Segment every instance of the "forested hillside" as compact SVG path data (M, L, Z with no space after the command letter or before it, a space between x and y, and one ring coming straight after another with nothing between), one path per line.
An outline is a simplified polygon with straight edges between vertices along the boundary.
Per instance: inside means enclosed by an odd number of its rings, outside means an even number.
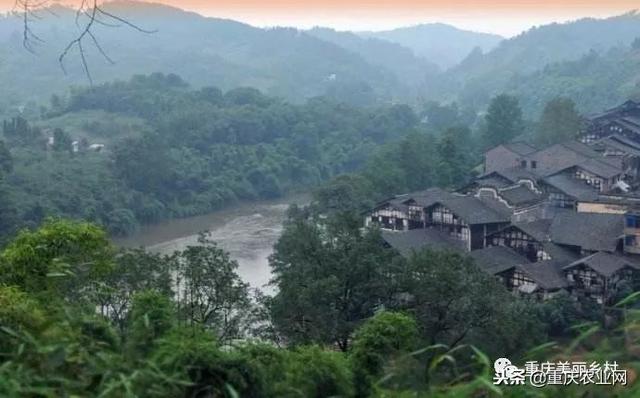
M618 228L608 237L584 224L556 236L592 235L595 240L612 240L607 251L557 240L543 228L526 245L515 219L545 211L570 201L548 187L535 191L499 182L493 191L511 210L478 204L490 190L484 186L465 198L458 194L472 190L486 149L515 141L530 154L545 146L576 139L584 121L583 112L597 111L640 94L640 16L635 14L537 28L497 45L500 37L465 32L441 25L428 25L368 35L329 30L259 29L239 22L209 18L159 5L119 2L104 7L154 34L124 26L96 25L97 40L116 63L112 66L95 46L86 48L92 85L76 51L64 60L69 74L64 78L56 59L78 30L72 10L56 6L29 23L46 42L34 45L34 55L24 49L22 22L11 15L0 19L0 397L215 398L639 397L640 359L640 279L635 277L636 259L621 249L632 250L633 213L614 215ZM264 256L241 271L266 274L270 281L259 288L241 274L240 257L223 250L226 240L241 241L243 235L221 227L213 234L176 231L179 239L162 243L190 242L170 253L114 247L112 239L158 221L208 213L242 201L249 201L250 217L230 211L206 226L238 226L269 245L238 245L247 257ZM544 387L494 384L494 359L555 365ZM245 221L266 218L254 203L300 191L311 194L308 206L291 205L274 226ZM391 196L387 210L407 212L399 226L421 226L411 231L381 231L370 209ZM581 178L583 165L615 170L614 178L586 177L604 191L604 181L625 192L624 171L590 157L562 171ZM626 371L624 385L599 385L575 378L605 373L613 361ZM538 262L511 252L508 262L500 258L508 247L484 247L504 233L513 249L526 249ZM425 196L420 216L397 195L436 187ZM428 241L427 228L451 249L417 248ZM545 169L533 156L525 155L533 175ZM399 248L388 236L419 238ZM510 203L504 191L531 191ZM458 65L453 66L474 47L482 46ZM557 273L579 264L576 273Z
M638 342L633 331L638 329L637 292L620 301L620 321L615 329L600 327L596 321L600 309L592 305L578 312L569 296L561 293L544 302L517 298L466 256L452 252L422 251L406 259L381 244L379 230L363 229L348 213L326 218L305 209L292 208L270 263L278 293L274 296L253 295L237 274L238 264L204 235L198 243L166 257L139 250L115 250L102 229L84 222L48 221L37 230L23 231L0 251L0 396L14 398L75 396L117 398L124 397L244 397L267 398L445 397L494 396L584 397L596 391L604 396L637 397ZM516 363L571 360L597 363L612 360L629 370L629 385L550 384L545 389L524 385L493 385L493 357L508 357ZM397 299L409 295L413 300Z
M640 14L630 13L606 19L584 19L569 23L545 25L528 31L518 36L500 43L497 48L487 53L475 51L459 64L431 83L429 92L437 97L458 100L464 104L478 106L487 103L491 97L509 89L513 89L524 81L537 82L539 91L544 90L546 100L558 95L565 95L565 86L553 82L553 76L558 74L561 69L567 70L573 66L553 66L559 63L579 60L592 52L608 59L611 48L627 49L636 38L640 37ZM587 96L589 86L596 83L607 90L617 90L622 85L618 79L623 79L633 72L633 65L618 52L615 72L607 69L604 79L608 84L602 84L602 75L594 82L594 75L583 75L575 78L574 91L577 86L583 86ZM615 105L607 97L607 93L602 93L596 103L591 104L587 110ZM540 100L536 100L538 107L528 106L530 102L526 102L525 113L539 111ZM579 98L574 98L581 106L584 102ZM617 76L621 71L624 76ZM586 71L579 70L580 75ZM583 95L577 91L576 95Z
M116 64L109 63L89 40L84 47L91 73L96 83L129 78L133 75L158 72L178 74L195 87L213 85L226 90L241 86L251 86L272 95L299 102L311 97L328 93L345 100L370 104L404 96L403 76L396 75L394 70L385 68L389 62L371 64L359 53L292 28L260 29L235 21L204 17L167 6L119 1L106 4L106 9L143 29L155 32L144 33L121 24L116 27L97 24L93 27L94 34L104 51ZM68 73L64 75L57 59L64 49L81 31L75 22L75 11L52 5L51 12L41 11L38 19L31 20L31 28L44 42L33 41L33 54L23 48L23 24L18 14L0 17L0 87L5 94L0 105L23 105L26 100L45 100L53 93L65 91L69 85L87 85L88 81L75 47L64 62ZM402 60L416 65L406 67L418 70L429 63L415 58ZM390 52L389 57L404 50L398 45L387 43ZM87 21L80 17L80 26Z
M541 70L525 76L519 76L511 80L504 89L520 98L524 108L534 113L539 113L546 102L559 94L572 98L582 113L589 114L597 113L630 99L640 99L640 36L629 46L616 47L601 53L593 51L576 60L547 65Z
M478 48L485 52L492 50L503 40L502 36L477 32L467 31L448 25L440 23L433 23L376 32L358 32L360 36L382 39L399 44L412 50L416 55L432 61L443 69L453 67L464 59L473 49Z
M379 66L393 72L398 79L406 93L405 98L413 99L424 93L426 80L434 78L441 71L436 63L441 58L435 57L416 56L411 49L392 42L371 37L366 39L352 32L341 32L326 28L315 28L306 32L309 34L358 54L370 64Z
M280 97L296 103L321 95L354 105L367 106L389 103L403 103L418 105L425 100L454 101L466 108L479 109L486 107L490 98L503 92L522 95L528 84L535 89L534 97L523 101L525 114L536 117L542 103L568 91L581 110L587 112L614 105L621 97L631 94L635 85L633 53L625 52L636 38L640 37L640 15L632 13L606 19L585 19L568 23L539 26L508 40L496 36L464 31L443 24L429 24L383 32L342 32L321 28L304 31L291 28L261 29L235 21L204 17L167 6L119 1L106 4L109 11L152 33L144 33L124 25L115 27L98 24L93 27L97 41L114 63L109 62L90 41L84 47L91 76L96 83L129 78L135 74L176 73L194 87L215 86L225 90L241 87L254 87L268 95ZM54 6L37 18L29 26L44 42L33 41L33 54L23 47L23 24L18 15L0 16L0 86L4 94L0 100L0 115L8 115L24 109L34 110L52 94L66 91L69 85L87 85L89 81L76 47L65 59L66 76L57 60L64 49L79 32L72 9ZM580 77L569 81L561 75L577 66L571 62L591 62L586 72L579 67ZM606 77L595 80L588 70L603 69ZM593 96L594 92L604 90L608 94ZM597 58L598 66L588 60Z
M339 173L358 169L378 145L399 139L420 127L418 118L409 106L401 105L372 108L358 108L321 98L295 105L262 94L255 89L241 88L223 92L216 88L192 89L177 75L135 76L131 81L110 83L87 89L75 89L70 96L55 96L41 115L27 120L18 116L5 121L3 133L7 148L0 153L10 167L6 167L2 188L3 209L11 209L13 222L2 222L5 229L10 225L37 225L47 214L90 220L106 226L112 234L125 234L135 229L137 225L167 218L201 214L242 199L271 198L292 190L311 187ZM90 150L90 145L106 145L100 153ZM79 152L73 152L73 141L78 141Z

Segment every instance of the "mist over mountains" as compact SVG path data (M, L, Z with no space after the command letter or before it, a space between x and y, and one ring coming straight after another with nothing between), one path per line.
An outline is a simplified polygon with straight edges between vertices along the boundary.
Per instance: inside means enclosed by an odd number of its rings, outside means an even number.
M563 94L567 83L566 79L557 75L561 70L571 69L571 63L588 55L605 57L608 52L615 49L625 51L640 35L640 13L631 12L623 15L605 19L596 19L588 18L569 23L546 25L534 28L515 37L501 42L494 50L484 53L477 50L473 52L459 64L442 74L432 87L434 96L442 98L455 98L460 101L477 105L486 103L491 96L503 91L512 91L517 94L532 95L518 92L517 87L527 80L534 80L541 84L541 73L549 77L544 85L536 85L536 92L545 91L552 95ZM609 82L609 90L618 90L623 86L635 83L626 80L630 73L611 75L612 70L602 70L602 75L596 78ZM582 97L588 93L575 92L578 105L585 105ZM582 80L577 76L583 74L586 70L576 69L576 81ZM585 87L599 82L583 80ZM608 96L607 92L601 92L601 96Z
M403 46L412 50L416 55L429 60L444 69L454 66L464 59L472 50L479 48L483 52L487 52L495 48L504 38L498 35L485 33L473 32L459 29L450 25L439 23L432 23L377 32L358 32L361 36L386 40Z
M236 21L206 17L164 5L118 1L104 5L108 10L145 29L158 31L152 34L145 34L125 26L112 27L97 25L94 29L102 47L115 63L111 64L91 45L86 46L88 63L95 83L129 78L133 75L157 72L177 74L195 87L216 86L224 90L244 86L254 87L268 94L296 102L324 95L352 104L365 106L383 103L405 103L416 105L427 100L452 101L480 110L497 93L509 92L524 96L525 112L537 112L543 102L560 94L570 93L583 111L596 110L638 93L637 52L630 46L640 35L640 14L632 13L606 19L584 19L569 23L539 26L508 40L495 35L465 31L443 24L427 24L381 32L341 32L321 27L305 31L292 28L258 28ZM66 76L58 63L58 56L79 31L73 10L57 6L33 22L32 30L45 40L36 46L34 55L28 52L22 46L22 21L15 15L0 17L0 87L4 94L0 106L5 110L30 102L46 101L52 93L65 93L70 86L83 86L89 83L77 52L71 52L65 62ZM593 74L596 69L600 74L596 80Z

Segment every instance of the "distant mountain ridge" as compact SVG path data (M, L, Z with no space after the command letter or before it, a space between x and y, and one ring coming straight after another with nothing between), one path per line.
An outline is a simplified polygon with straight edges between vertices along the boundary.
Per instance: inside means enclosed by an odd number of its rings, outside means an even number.
M95 33L105 51L116 61L116 65L109 65L89 42L85 43L89 65L96 83L119 79L127 80L134 74L145 74L154 72L175 73L196 86L212 85L227 89L242 86L255 87L268 94L298 101L314 96L343 91L364 93L371 97L362 101L376 99L389 100L403 93L399 79L394 73L378 65L371 65L359 54L299 30L290 28L261 29L235 21L204 17L200 15L164 5L119 1L105 4L108 10L146 29L158 29L155 34L145 34L124 26L113 28L95 24ZM36 47L36 55L28 53L22 46L22 21L14 16L0 17L0 83L6 96L25 99L41 98L56 92L65 92L70 85L87 85L87 81L77 51L70 54L65 64L68 74L64 76L56 60L62 50L78 33L73 10L55 5L55 17L42 12L42 19L33 21L32 30L46 41ZM351 84L359 89L349 90Z
M598 113L630 99L640 100L640 40L636 46L622 47L615 47L603 53L591 52L576 60L562 62L549 65L540 70L527 75L511 79L505 87L505 91L518 96L523 107L535 115L541 112L546 102L558 95L566 96L574 100L579 110L584 114Z
M423 89L426 77L437 75L440 71L438 65L425 58L416 56L412 50L396 43L382 39L362 37L352 32L342 32L327 28L316 27L305 32L320 39L334 44L360 55L367 63L384 68L392 72L399 78L406 90ZM412 92L412 96L418 95L418 92Z
M596 99L576 98L576 102L584 109L596 109L600 105L634 93L639 82L635 72L637 53L627 50L631 42L640 36L640 14L634 12L605 19L584 19L568 23L540 26L510 39L488 34L464 31L444 24L427 24L381 32L342 32L322 27L305 31L292 28L258 28L237 21L206 17L165 5L127 1L105 3L107 9L146 29L157 30L155 34L145 34L124 26L114 28L96 25L95 32L102 46L117 64L111 66L89 42L85 48L95 83L117 80L129 80L132 75L157 72L177 74L195 87L210 85L226 90L243 86L254 87L269 95L297 102L316 96L326 95L356 105L397 102L418 104L425 100L455 101L470 109L483 110L493 95L508 91L521 96L526 113L537 112L546 99L569 93L578 96L590 96ZM32 30L46 42L35 47L36 55L31 54L22 47L22 20L16 15L0 15L0 114L11 113L6 109L31 103L33 108L54 93L64 93L72 86L85 86L88 82L77 51L71 52L65 62L66 76L57 61L61 52L78 33L73 10L59 6L52 6L56 16L41 12L43 18L32 21ZM577 71L577 65L590 68Z
M449 68L459 63L475 48L479 48L484 52L491 50L497 46L504 38L498 35L464 30L442 23L430 23L384 31L374 32L356 32L361 36L381 39L396 43L413 50L416 55L427 59L445 69Z
M458 65L429 83L429 93L435 98L460 101L473 106L480 107L487 103L490 98L513 87L516 81L521 81L531 74L544 74L546 69L557 63L577 61L591 52L603 54L615 47L628 47L636 38L640 37L640 13L630 12L622 15L603 19L586 18L562 24L556 23L533 28L513 38L502 41L496 48L486 53L474 51ZM561 95L563 91L556 87L542 86L538 91L547 89L548 95Z

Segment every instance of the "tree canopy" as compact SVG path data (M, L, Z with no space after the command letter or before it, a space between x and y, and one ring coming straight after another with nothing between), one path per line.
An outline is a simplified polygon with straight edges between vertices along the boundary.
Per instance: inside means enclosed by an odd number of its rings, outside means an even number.
M581 127L582 121L581 117L575 108L575 104L571 99L563 97L559 97L550 101L546 104L537 126L535 138L536 143L541 146L545 146L574 139L578 136Z
M502 94L492 98L485 117L486 123L484 134L484 144L486 148L492 147L510 141L519 135L524 133L524 128L522 114L518 99L512 96Z

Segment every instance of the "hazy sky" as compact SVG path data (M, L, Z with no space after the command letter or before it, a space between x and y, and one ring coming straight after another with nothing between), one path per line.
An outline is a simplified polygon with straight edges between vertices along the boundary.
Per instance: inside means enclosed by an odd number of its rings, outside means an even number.
M296 0L157 0L155 1L195 11L203 15L235 19L257 26L273 26L280 25L307 28L315 26L327 26L342 30L379 30L421 23L436 22L443 22L467 29L496 33L507 36L512 36L535 25L572 20L583 17L604 17L623 13L640 7L640 0ZM14 4L14 0L0 0L0 8L8 9Z

